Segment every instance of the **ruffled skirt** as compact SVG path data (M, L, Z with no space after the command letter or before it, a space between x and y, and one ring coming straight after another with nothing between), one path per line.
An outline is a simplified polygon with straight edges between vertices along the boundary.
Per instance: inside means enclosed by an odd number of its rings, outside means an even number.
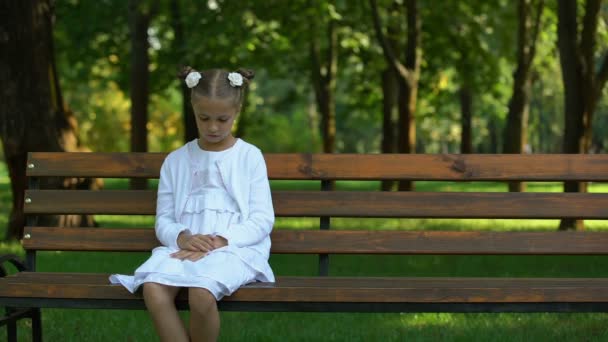
M182 260L169 256L177 250L167 247L161 246L154 249L150 258L136 270L132 276L115 274L110 276L110 281L115 284L120 284L133 293L145 282L154 282L170 286L206 288L219 300L224 296L231 294L243 285L257 280L262 281L275 281L273 276L270 280L265 274L273 275L267 260L256 251L250 248L240 248L230 245L212 251L201 259L196 261ZM229 227L231 223L238 223L240 219L240 214L232 210L225 210L231 207L230 203L222 203L222 198L215 196L190 196L180 222L190 229L192 234L217 235Z
M194 262L187 260L183 261L170 256L175 250L162 246L154 249L150 258L136 270L133 276L121 275L111 275L110 282L117 284L121 284L133 294L144 282L151 282L178 287L194 287L208 289L218 301L224 296L231 294L243 285L256 280L257 271L248 265L236 254L230 251L230 247L225 247L213 251L201 259Z

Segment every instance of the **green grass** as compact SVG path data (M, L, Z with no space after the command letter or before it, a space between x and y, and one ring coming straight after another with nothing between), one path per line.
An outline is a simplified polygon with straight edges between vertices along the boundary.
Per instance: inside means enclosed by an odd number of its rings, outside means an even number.
M399 314L331 313L256 313L222 312L222 341L445 341L608 341L608 315L580 313L484 314L409 313ZM608 277L608 257L597 256L369 256L337 255L331 257L331 275L394 276L467 276ZM47 341L157 341L151 322L145 311L43 309L44 336ZM555 230L558 220L436 220L414 219L332 219L332 229L421 229L444 230ZM38 270L43 271L56 271L130 273L147 258L148 253L115 253L39 252ZM278 275L314 275L317 269L317 258L313 256L272 255L270 262ZM417 189L421 191L506 191L506 185L501 183L440 183L418 182ZM4 236L10 204L10 191L5 166L0 162L0 236ZM127 226L152 227L153 217L97 216L102 226L121 227ZM282 229L299 229L312 228L318 225L318 219L295 219L279 218L276 226ZM364 191L377 189L378 182L338 182L338 189ZM273 189L286 189L296 185L318 190L319 183L273 182ZM560 184L529 184L529 191L560 191ZM21 247L15 243L0 243L0 254L9 252L24 255ZM19 327L20 340L30 340L29 321L21 321ZM608 221L586 221L589 230L608 230ZM125 180L106 180L106 188L115 189L125 188ZM608 192L608 184L593 184L591 192ZM0 340L6 340L6 328L0 328Z

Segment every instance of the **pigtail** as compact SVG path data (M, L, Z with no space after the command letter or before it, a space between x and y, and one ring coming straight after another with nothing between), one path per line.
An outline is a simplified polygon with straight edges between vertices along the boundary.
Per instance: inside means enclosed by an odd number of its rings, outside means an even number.
M239 68L236 72L240 74L244 79L246 84L249 85L251 81L254 77L255 76L255 72L251 69L243 68Z
M193 68L189 66L182 66L181 70L178 72L177 77L182 80L185 80L187 76L190 72L196 71L198 71Z

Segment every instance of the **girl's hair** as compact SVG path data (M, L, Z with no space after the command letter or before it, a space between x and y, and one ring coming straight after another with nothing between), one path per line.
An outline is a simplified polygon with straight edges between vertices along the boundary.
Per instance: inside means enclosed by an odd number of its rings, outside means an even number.
M255 74L253 70L240 68L236 72L243 76L243 84L240 86L231 86L228 77L229 72L221 69L212 69L200 71L194 69L189 66L185 66L177 76L184 81L190 72L199 72L202 76L197 85L191 88L191 95L193 99L197 96L202 96L214 99L218 99L229 100L240 109L244 101L246 92L252 79L253 79Z

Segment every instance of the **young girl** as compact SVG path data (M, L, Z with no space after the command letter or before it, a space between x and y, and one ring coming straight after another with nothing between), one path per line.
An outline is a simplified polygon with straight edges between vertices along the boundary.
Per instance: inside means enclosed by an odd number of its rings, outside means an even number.
M216 302L226 295L230 295L241 286L253 281L274 282L274 275L268 263L270 244L269 236L274 222L274 214L265 162L259 149L232 135L232 126L241 108L247 87L254 75L252 71L240 69L236 72L217 70L196 71L188 67L180 75L191 89L191 96L199 137L169 154L162 165L158 189L157 208L155 229L157 238L164 245L154 249L150 258L136 270L134 276L113 275L109 278L114 283L120 283L133 293L143 283L143 296L161 341L214 341L218 338L220 323ZM181 287L188 288L188 298L191 313L189 331L184 327L174 304L174 299Z

